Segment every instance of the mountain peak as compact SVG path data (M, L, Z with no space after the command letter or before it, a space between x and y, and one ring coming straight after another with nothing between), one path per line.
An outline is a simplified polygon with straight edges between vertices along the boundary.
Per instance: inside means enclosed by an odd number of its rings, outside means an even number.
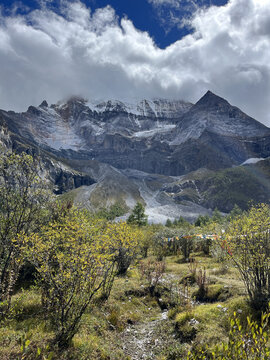
M88 101L84 98L80 96L78 96L74 95L76 96L71 96L67 98L64 98L54 104L51 105L51 107L56 108L64 108L69 107L75 105L85 105L87 102Z
M210 107L220 105L229 105L229 104L226 100L210 91L209 89L203 96L195 105L195 106L199 105L200 106L205 106Z
M35 116L39 116L41 112L39 109L33 106L29 106L27 110L27 113Z
M46 100L43 100L41 104L40 103L39 107L46 108L48 107L48 104Z

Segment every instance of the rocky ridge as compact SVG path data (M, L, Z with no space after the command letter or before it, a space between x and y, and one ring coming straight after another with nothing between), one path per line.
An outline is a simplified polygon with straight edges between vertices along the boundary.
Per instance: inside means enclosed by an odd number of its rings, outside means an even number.
M47 176L53 184L57 195L72 190L74 199L92 209L100 203L106 206L120 199L131 208L137 201L141 201L146 205L150 220L165 222L167 217L173 219L182 215L191 220L201 213L209 213L216 206L223 211L229 211L236 201L245 207L245 202L255 194L255 202L267 197L269 177L256 176L256 171L260 166L260 161L270 156L270 129L247 115L218 96L209 91L195 104L161 99L145 100L135 103L127 103L119 101L90 102L77 96L49 106L45 99L38 107L30 106L24 114L0 110L1 144L19 151L29 151L42 157ZM243 181L249 177L252 191L249 195L243 189L238 191L246 194L239 198L233 193L229 201L220 199L216 192L224 178L237 189L235 178L240 174ZM249 170L243 171L243 163ZM249 159L260 159L254 163ZM227 191L233 188L228 185ZM254 186L260 191L254 191ZM249 175L252 168L252 176Z

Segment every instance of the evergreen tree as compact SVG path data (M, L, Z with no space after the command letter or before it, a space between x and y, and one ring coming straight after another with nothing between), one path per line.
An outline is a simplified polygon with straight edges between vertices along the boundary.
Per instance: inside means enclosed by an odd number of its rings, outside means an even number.
M166 227L172 227L172 221L169 219L168 218L165 224Z
M131 224L135 224L139 226L142 226L147 225L147 215L145 215L145 209L143 205L139 202L137 202L132 212L127 221L127 223Z
M190 223L181 216L180 215L178 222L178 226L188 228L190 228L191 224L190 226Z
M213 222L221 224L219 223L222 223L223 218L220 212L216 207L213 212L212 219Z
M194 224L196 226L201 227L206 225L210 223L211 221L211 217L210 219L209 215L204 215L206 216L201 215L200 214Z
M229 215L229 217L228 215L230 221L240 216L241 214L242 216L242 211L240 207L236 204L235 204Z

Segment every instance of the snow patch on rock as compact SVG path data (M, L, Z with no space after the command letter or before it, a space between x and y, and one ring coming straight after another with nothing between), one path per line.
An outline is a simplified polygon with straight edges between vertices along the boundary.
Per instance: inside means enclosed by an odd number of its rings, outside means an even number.
M255 164L259 162L260 161L265 160L265 158L250 158L248 159L244 162L240 165L242 165Z
M157 127L150 130L140 131L134 133L133 136L138 137L149 137L154 135L158 133L165 133L169 131L170 131L176 127L176 125L172 124L168 124L166 125L160 125Z

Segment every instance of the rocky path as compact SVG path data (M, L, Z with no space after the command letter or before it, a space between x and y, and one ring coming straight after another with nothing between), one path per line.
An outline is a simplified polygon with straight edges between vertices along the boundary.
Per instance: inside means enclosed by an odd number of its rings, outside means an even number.
M151 320L141 323L131 325L121 334L122 338L123 348L125 354L132 360L151 360L155 359L157 354L163 349L168 340L167 335L163 330L163 326L168 322L167 317L167 311L165 311L155 320Z

